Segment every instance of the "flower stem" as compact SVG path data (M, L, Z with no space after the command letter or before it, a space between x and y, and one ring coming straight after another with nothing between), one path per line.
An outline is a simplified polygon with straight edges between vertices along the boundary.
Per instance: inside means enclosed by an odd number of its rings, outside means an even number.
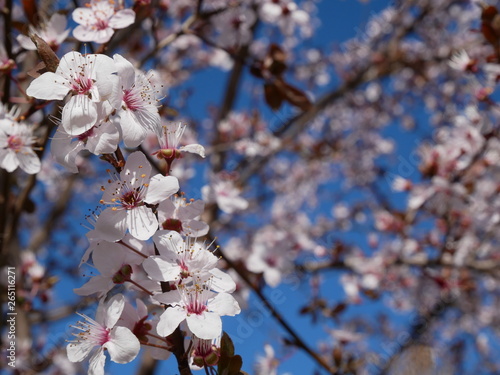
M160 340L167 342L167 339L164 337L159 336L151 333L147 333L147 335Z
M170 351L170 349L168 347L160 345L153 344L141 341L140 340L141 345L143 345L157 348L164 349L168 351Z
M153 293L149 291L145 288L131 279L130 278L125 280L126 281L127 281L131 283L137 287L139 288L146 293L151 296L153 296Z
M118 243L126 247L144 258L148 258L147 256L136 249L135 249L121 240L116 243Z

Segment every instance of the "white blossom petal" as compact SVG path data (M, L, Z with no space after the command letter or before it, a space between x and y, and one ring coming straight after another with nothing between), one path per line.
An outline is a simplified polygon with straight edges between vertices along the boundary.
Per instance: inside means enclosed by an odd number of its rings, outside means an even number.
M60 75L52 72L46 72L32 81L26 91L27 95L34 97L38 99L49 100L62 100L67 95L70 90L67 80Z
M96 275L92 277L89 281L82 286L83 287L73 289L74 293L82 296L86 296L94 294L98 292L100 296L106 293L112 288L114 284L112 280L109 276Z
M151 204L156 204L168 198L179 190L180 186L177 178L172 176L164 176L157 174L151 178L147 192L144 201Z
M204 312L202 315L192 314L186 317L186 321L188 326L192 333L196 335L199 339L207 339L207 340L216 338L220 336L222 332L222 322L220 316L216 313L208 312Z
M208 301L207 305L210 310L216 313L221 316L226 315L233 316L239 314L241 310L238 303L233 296L227 293L218 293L216 297Z
M178 149L182 152L187 152L197 154L202 157L205 158L205 149L202 145L196 144L188 144L190 145L183 146Z
M92 102L86 95L75 95L67 102L63 109L62 114L61 124L66 132L71 135L77 136L89 130L94 125L97 120L97 108L96 103Z
M162 281L174 281L179 275L181 270L179 266L168 261L160 257L153 256L144 260L143 265L144 269L153 280Z
M92 356L89 361L89 368L88 375L104 375L105 356L103 347L100 347Z
M120 29L125 28L134 23L135 21L135 12L131 9L124 9L117 12L113 15L109 21L109 26L115 29Z
M126 210L127 214L126 215L127 227L131 235L136 238L142 240L148 240L155 233L158 228L158 222L156 217L153 213L151 209L145 206L141 206L128 210Z
M108 241L113 242L121 240L124 236L126 232L127 226L127 214L125 210L114 210L111 206L102 212L99 216L96 221L96 233L99 237L101 239Z
M135 359L140 350L140 343L136 336L126 327L117 326L111 330L110 334L111 340L104 344L103 347L108 349L112 361L122 364L130 362Z
M179 307L168 307L162 314L158 323L157 328L157 332L160 336L164 337L168 336L173 333L180 323L186 319L186 314L185 310Z

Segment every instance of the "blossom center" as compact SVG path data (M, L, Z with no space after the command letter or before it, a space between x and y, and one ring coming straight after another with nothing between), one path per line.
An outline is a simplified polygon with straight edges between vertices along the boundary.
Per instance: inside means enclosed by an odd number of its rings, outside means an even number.
M242 21L241 17L236 17L231 20L231 23L234 29L238 30L243 23L243 19Z
M291 12L290 7L289 9L288 5L283 5L282 8L282 12L283 16L288 16Z
M203 312L207 310L206 300L203 298L203 294L201 294L201 295L197 292L193 294L189 294L188 299L189 297L189 301L186 305L186 310L188 315L194 314L199 315L203 314Z
M133 272L132 268L129 264L125 264L127 265L124 265L113 275L112 280L115 284L122 284L127 281L129 281L131 276Z
M189 269L184 260L180 260L182 261L178 261L178 264L181 269L181 270L180 274L181 278L186 278L190 276L190 273Z
M94 135L94 128L90 128L90 129L83 133L77 136L78 140L84 142L85 142L89 139L88 138Z
M271 267L276 267L277 265L277 259L275 257L271 256L270 256L265 259L267 264Z
M23 139L19 136L15 135L12 135L8 137L7 141L8 145L7 147L12 150L16 152L19 152L22 148L24 145Z
M82 344L96 346L101 346L110 341L110 329L105 327L98 323L94 320L83 314L76 313L85 319L84 321L79 321L77 325L72 327L77 329L82 332L72 334L76 337L76 340L69 341L74 345ZM84 343L88 340L88 344Z
M108 28L108 20L97 17L94 26L97 30L104 30Z
M171 218L164 221L162 225L163 229L167 230L171 230L181 233L183 229L182 223L180 220Z
M132 209L139 206L142 202L142 198L140 193L136 190L132 190L124 193L121 197L120 202L122 206L126 209Z
M87 94L91 89L93 85L93 83L91 79L87 77L84 77L80 78L75 78L72 88L77 94Z
M141 341L146 342L148 342L148 338L147 335L152 328L151 324L144 321L146 320L148 316L144 316L143 318L136 322L132 331L137 338Z
M128 90L124 91L123 101L124 101L127 108L128 109L132 111L136 111L142 108L143 100L140 94L138 94L136 90L132 89Z

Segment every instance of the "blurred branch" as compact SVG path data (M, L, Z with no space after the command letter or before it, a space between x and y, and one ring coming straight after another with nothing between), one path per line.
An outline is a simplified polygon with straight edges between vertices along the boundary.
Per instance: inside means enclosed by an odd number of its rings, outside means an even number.
M331 374L335 374L336 370L330 367L326 361L318 354L309 347L300 337L291 326L268 300L265 296L260 288L255 285L250 279L247 272L243 271L240 267L237 267L235 263L224 254L219 246L217 246L217 252L230 268L234 269L239 276L253 291L275 319L292 338L291 342L296 346L304 351L316 361L318 365L327 371ZM210 233L207 235L210 241L216 245L217 243L215 238Z
M58 197L57 201L53 207L42 228L40 228L37 232L33 234L29 243L28 248L36 252L49 237L51 233L51 229L54 228L56 223L59 219L64 213L68 207L68 203L72 196L73 187L75 182L79 176L79 174L71 174L68 178L65 186L61 193Z
M5 51L9 59L13 59L12 46L12 20L13 4L13 0L5 0L4 6L2 10L3 14L4 24L4 41ZM4 87L2 101L4 103L8 103L10 99L10 87L11 81L10 74L6 74L4 77Z
M419 315L418 317L409 329L409 339L405 340L405 342L398 345L396 352L384 363L377 375L385 375L392 370L393 365L403 352L414 346L419 344L419 341L424 334L429 331L434 320L441 318L446 311L454 304L454 298L450 295L449 294L434 304L432 308L428 311ZM414 360L416 356L409 356L406 360L411 363L405 363L403 367L424 370L424 366L428 369L428 364L420 359L418 362Z
M467 262L462 265L455 264L452 258L427 259L422 257L420 258L414 257L416 258L397 258L391 261L387 260L386 266L388 267L394 265L403 265L423 268L430 267L447 267L460 269L463 268L478 272L493 273L500 270L500 263L496 260L476 260ZM313 262L307 262L298 266L298 269L303 272L309 273L313 273L326 270L341 269L353 269L352 266L344 261L333 260L325 260L327 261Z

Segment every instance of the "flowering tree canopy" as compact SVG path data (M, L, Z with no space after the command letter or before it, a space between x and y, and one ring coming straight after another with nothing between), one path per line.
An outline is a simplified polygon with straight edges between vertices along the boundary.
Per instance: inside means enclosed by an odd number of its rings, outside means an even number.
M370 1L346 2L323 0L98 0L66 2L4 0L0 36L0 255L2 316L0 343L3 369L19 374L51 374L158 373L239 375L316 374L500 374L500 360L494 355L500 344L496 315L500 305L500 96L495 92L500 79L500 8L495 2L474 0L407 0L381 6ZM371 13L359 26L351 22L356 12Z

